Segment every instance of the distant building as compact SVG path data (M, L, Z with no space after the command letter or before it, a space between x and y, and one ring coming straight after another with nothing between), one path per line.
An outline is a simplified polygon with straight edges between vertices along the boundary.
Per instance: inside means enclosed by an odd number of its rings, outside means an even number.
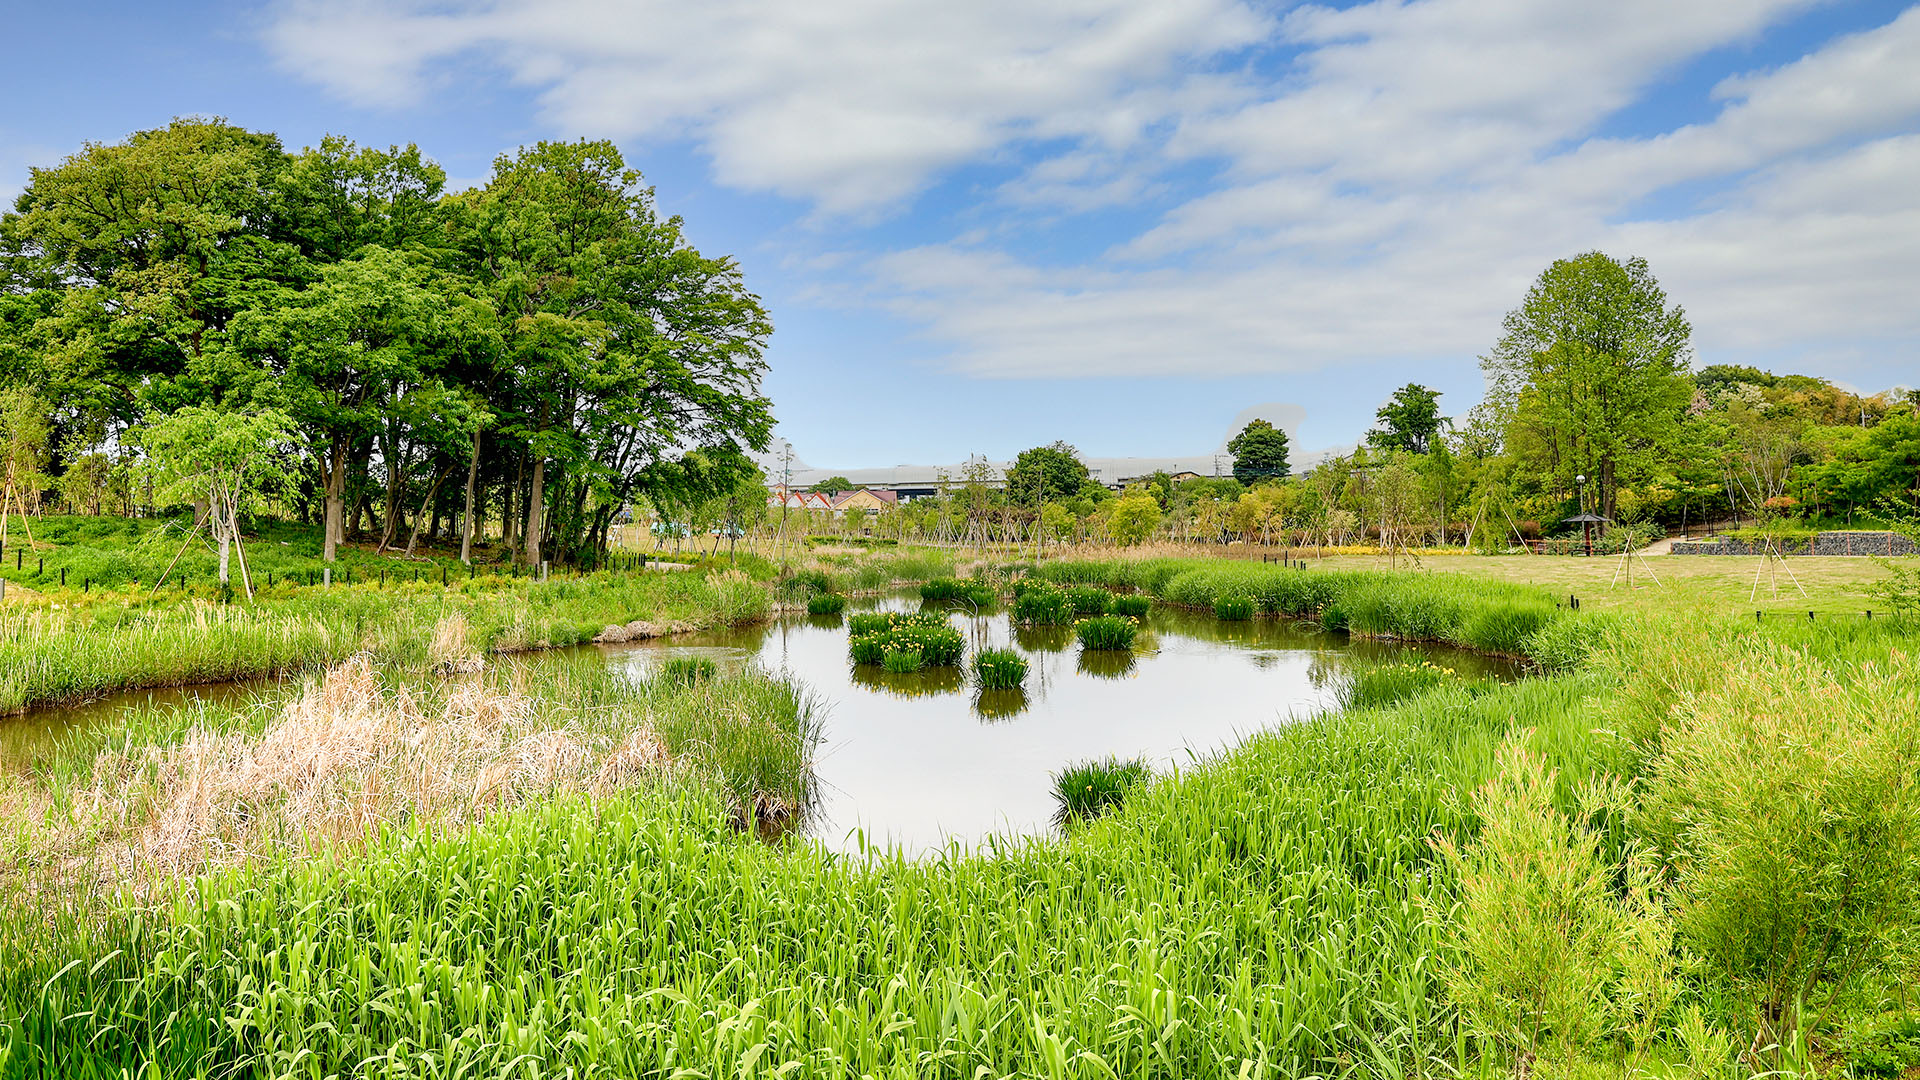
M850 491L827 493L799 490L788 491L776 484L769 492L768 507L828 512L839 515L852 511L873 514L897 506L900 500L900 494L892 490L867 487Z

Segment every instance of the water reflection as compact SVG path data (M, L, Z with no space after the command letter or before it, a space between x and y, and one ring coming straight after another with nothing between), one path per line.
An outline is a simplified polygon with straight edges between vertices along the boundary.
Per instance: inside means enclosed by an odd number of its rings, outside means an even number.
M1104 679L1118 679L1130 677L1137 672L1136 654L1131 651L1082 649L1077 655L1076 670L1081 674Z
M877 665L851 665L851 683L866 689L906 699L954 693L965 687L966 679L959 667L935 667L909 673L889 672Z
M982 689L976 694L973 704L974 713L983 721L993 722L1011 719L1027 711L1029 707L1029 700L1023 686L1007 689Z
M1017 626L1013 634L1015 644L1021 649L1028 652L1061 652L1074 642L1073 631L1067 626Z

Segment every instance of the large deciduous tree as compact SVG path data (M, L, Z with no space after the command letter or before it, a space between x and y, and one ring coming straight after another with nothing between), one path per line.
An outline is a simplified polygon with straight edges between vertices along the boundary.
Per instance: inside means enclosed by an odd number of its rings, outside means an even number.
M1234 458L1233 477L1243 484L1251 485L1264 481L1283 478L1289 475L1288 440L1285 432L1263 419L1254 419L1228 443L1227 449Z
M1440 392L1410 382L1396 391L1391 399L1376 412L1379 426L1367 434L1369 444L1380 449L1399 450L1423 455L1433 448L1447 419L1439 414L1437 402Z
M501 362L512 386L499 402L499 432L525 451L528 469L523 530L527 562L542 562L549 535L560 542L563 557L604 543L606 527L620 507L645 492L649 466L700 446L725 454L766 447L771 427L770 406L759 387L770 321L731 259L705 257L685 243L678 218L658 218L650 195L611 142L540 143L497 160L488 185L459 199L455 214L466 265L496 312L501 330Z
M1502 336L1482 362L1504 423L1506 447L1524 467L1558 492L1572 493L1577 475L1589 478L1603 516L1614 516L1616 490L1649 474L1675 439L1691 397L1689 323L1679 305L1670 305L1644 259L1619 260L1593 252L1555 262L1539 276L1521 304L1505 317Z
M1090 478L1089 470L1079 458L1076 449L1063 440L1048 445L1032 448L1019 454L1007 474L1007 488L1010 498L1019 505L1031 507L1038 504L1064 499L1077 495Z

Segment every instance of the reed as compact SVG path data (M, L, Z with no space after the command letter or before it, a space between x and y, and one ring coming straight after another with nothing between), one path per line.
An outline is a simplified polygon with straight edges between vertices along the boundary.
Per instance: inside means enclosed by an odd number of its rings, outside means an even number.
M1151 776L1150 768L1143 759L1123 759L1111 756L1105 758L1080 762L1069 766L1054 775L1053 781L1056 806L1054 822L1062 828L1089 821L1121 806L1132 789L1147 782Z
M1153 603L1147 596L1134 594L1112 596L1109 608L1110 614L1138 619L1147 618Z
M807 604L808 614L817 616L838 615L846 608L846 598L842 595L835 593L822 593L809 597Z

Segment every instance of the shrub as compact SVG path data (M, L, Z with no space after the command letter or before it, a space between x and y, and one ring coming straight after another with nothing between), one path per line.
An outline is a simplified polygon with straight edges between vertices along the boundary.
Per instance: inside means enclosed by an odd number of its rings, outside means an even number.
M1064 828L1076 822L1090 821L1121 805L1130 791L1150 778L1151 770L1143 759L1122 759L1111 756L1102 759L1090 760L1070 765L1054 776L1054 789L1056 804L1055 823Z
M882 666L887 672L898 674L916 672L926 666L924 655L921 650L908 646L889 646L884 650Z
M714 660L703 657L672 657L659 668L658 677L668 683L689 686L713 680L718 675L718 665Z
M1110 613L1117 615L1140 619L1147 616L1151 608L1151 600L1145 596L1136 594L1113 596L1110 606Z
M1122 616L1103 615L1076 621L1074 625L1077 638L1084 649L1122 651L1132 649L1138 629L1138 621Z
M842 595L835 593L822 593L809 598L807 608L809 615L836 615L842 612L846 605L846 598Z
M1104 588L1089 585L1072 587L1065 590L1063 594L1068 607L1076 618L1104 615L1112 598L1112 594Z
M973 667L980 686L989 690L1001 690L1019 687L1025 680L1028 670L1028 661L1016 651L1005 649L985 649L975 654Z
M1061 590L1048 586L1030 589L1017 596L1014 605L1014 619L1019 622L1034 625L1064 625L1071 621L1072 611L1067 599Z
M1775 646L1729 670L1715 689L1680 701L1660 738L1661 750L1651 763L1643 822L1675 866L1681 934L1724 977L1753 996L1769 1016L1780 1017L1779 1043L1814 1027L1799 1011L1830 999L1812 992L1822 980L1885 974L1899 962L1901 941L1920 927L1920 672L1904 665L1891 674L1866 664L1845 684L1816 657Z
M1563 1059L1606 1034L1614 1006L1609 990L1622 942L1633 938L1634 917L1613 894L1614 867L1602 856L1597 835L1576 825L1554 807L1555 775L1515 736L1499 749L1497 775L1472 796L1472 807L1482 823L1477 839L1463 848L1442 837L1435 842L1459 887L1459 904L1448 913L1435 910L1455 946L1440 975L1469 1028L1525 1062L1548 1048Z
M1251 618L1255 609L1255 602L1252 597L1241 593L1228 593L1220 596L1214 601L1213 607L1216 618L1226 621L1245 621Z

